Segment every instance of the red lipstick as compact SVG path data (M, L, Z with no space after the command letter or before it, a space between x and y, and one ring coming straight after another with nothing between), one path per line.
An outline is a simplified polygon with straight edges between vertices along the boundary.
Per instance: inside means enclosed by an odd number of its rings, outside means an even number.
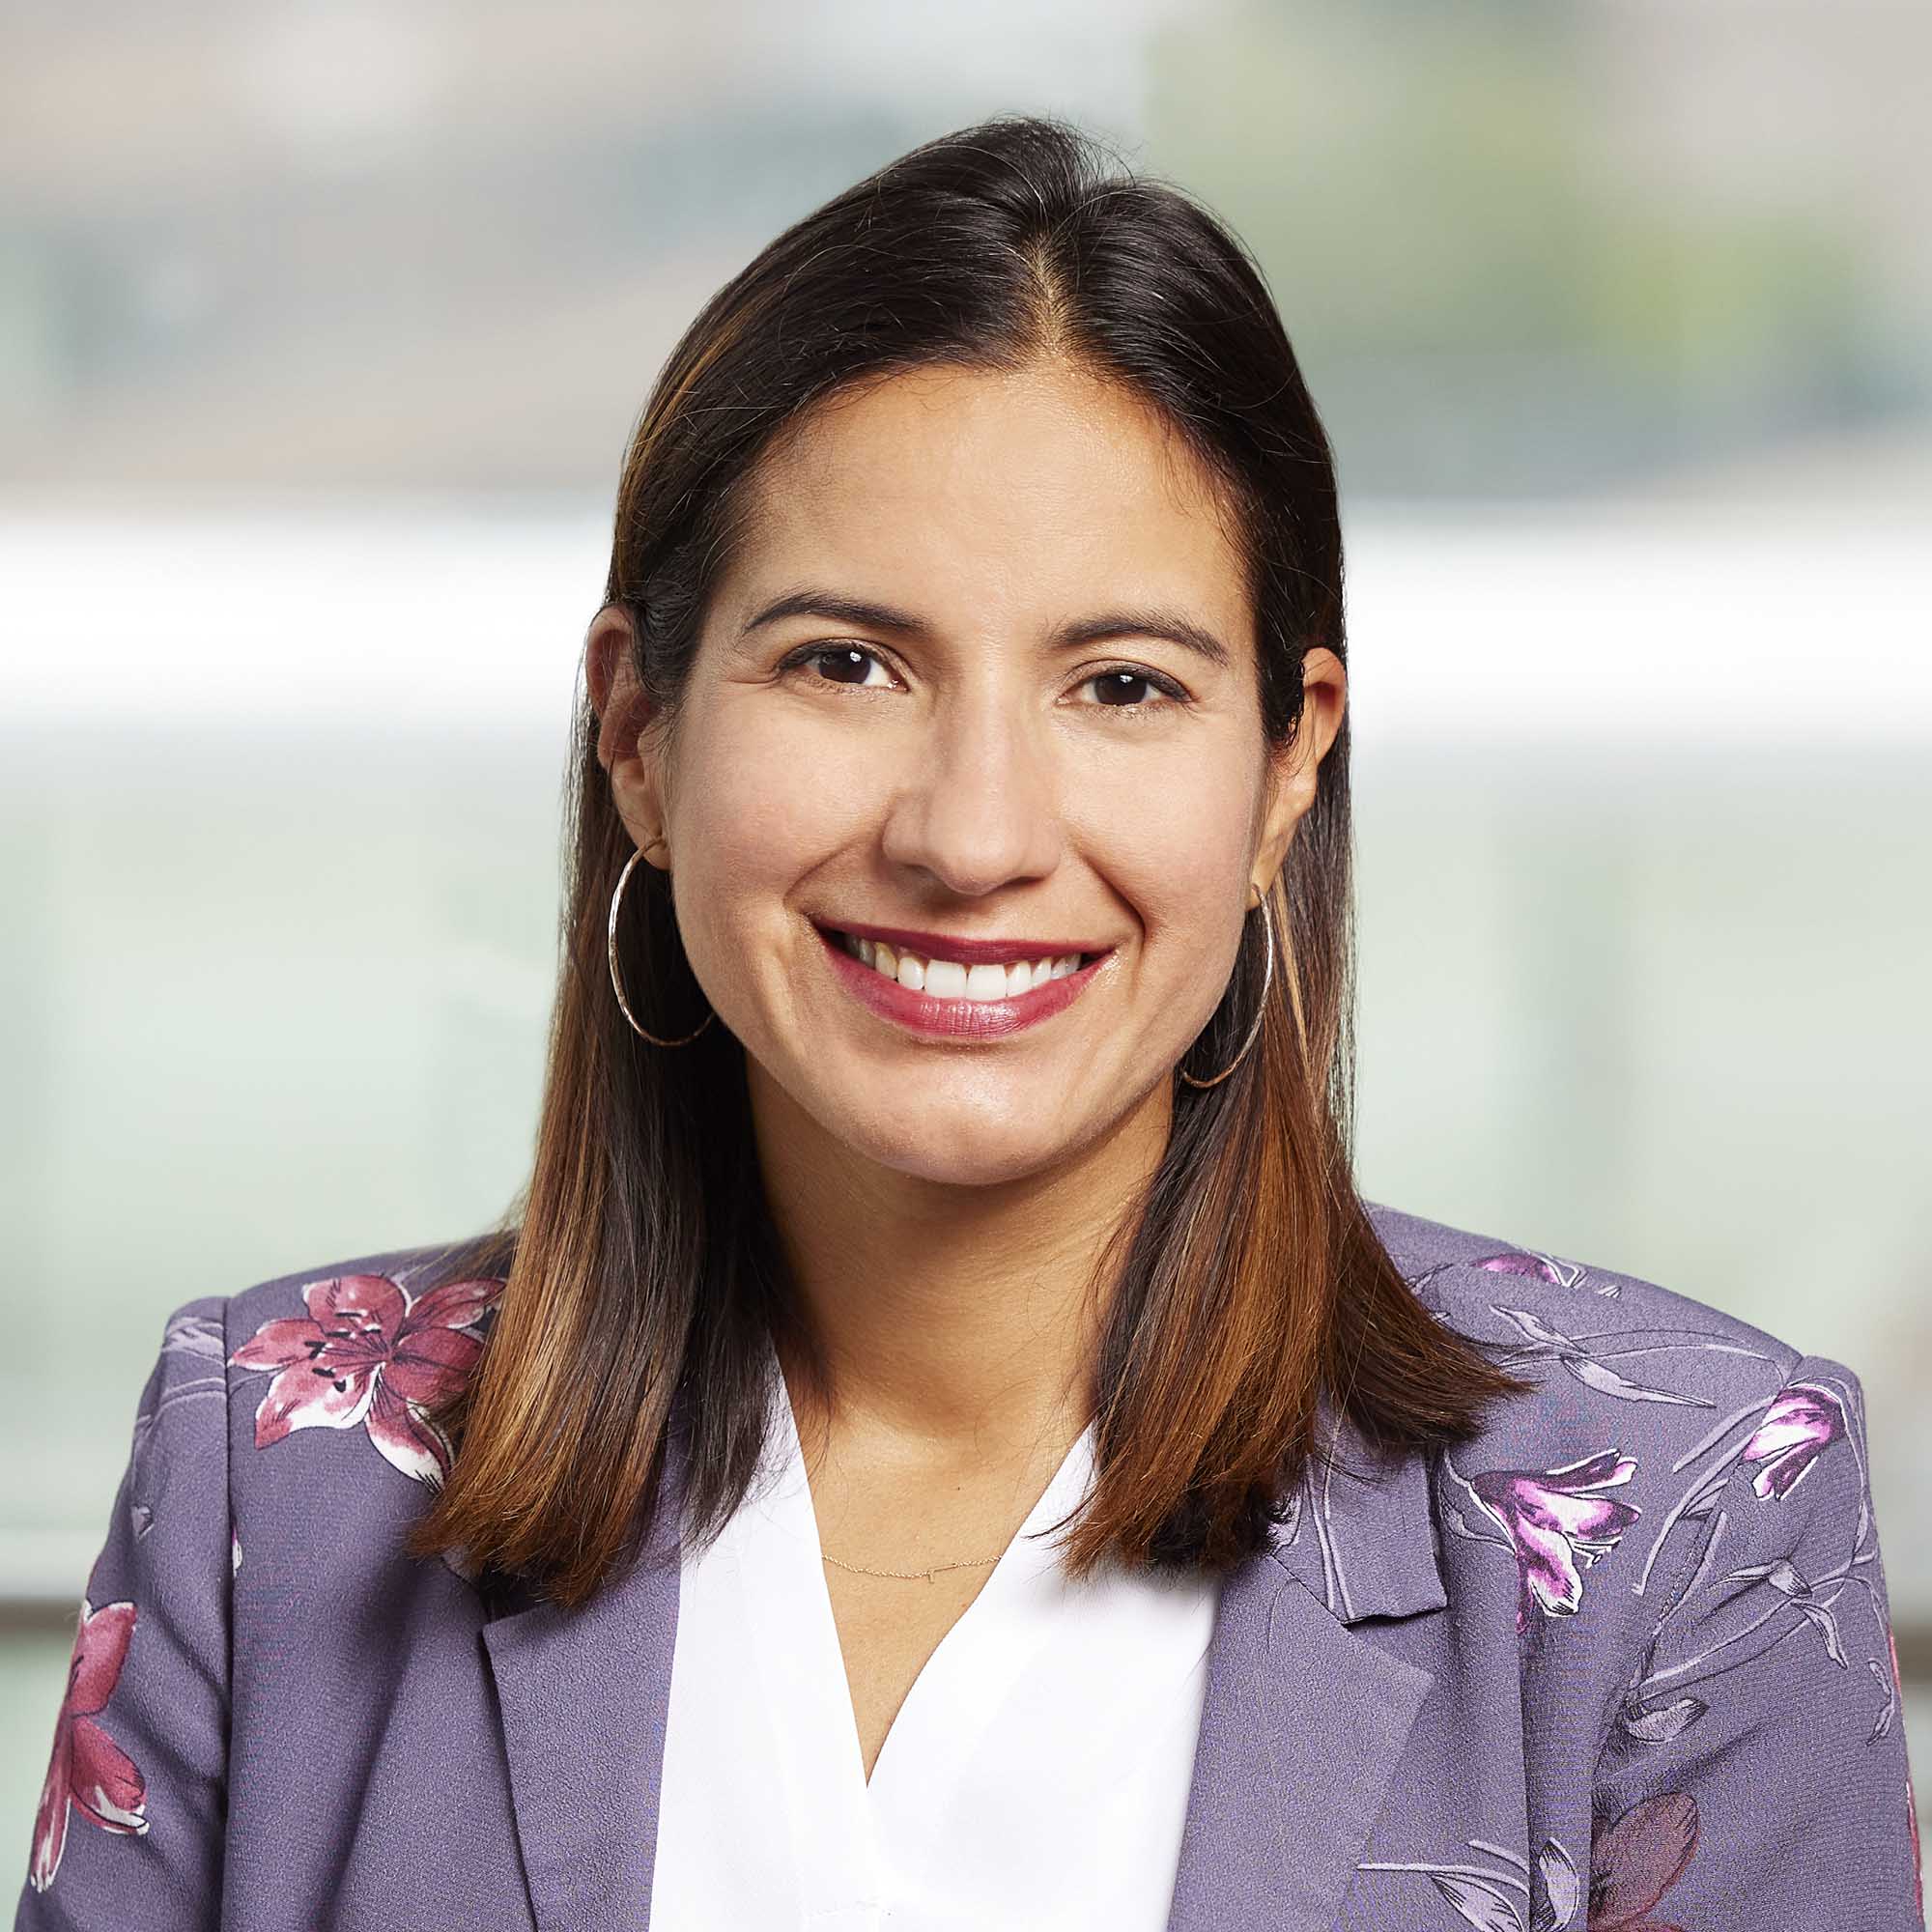
M961 952L961 942L939 935L872 927L827 928L813 923L835 973L849 992L879 1016L929 1036L961 1039L994 1039L1019 1032L1058 1013L1081 996L1112 952L1100 951L1077 971L1015 996L998 1000L943 999L903 987L847 951L837 935L840 930L896 945L902 937L907 951L917 953L923 939L940 958L955 958L966 964L1003 964L1055 955L1056 949L1045 946L1031 951L1035 943L980 942L985 957ZM1057 954L1089 951L1074 945L1061 945Z

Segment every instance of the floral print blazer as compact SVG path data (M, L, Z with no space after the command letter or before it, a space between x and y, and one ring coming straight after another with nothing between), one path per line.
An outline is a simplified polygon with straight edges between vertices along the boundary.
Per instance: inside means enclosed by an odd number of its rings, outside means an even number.
M1918 1841L1857 1376L1649 1282L1371 1205L1390 1253L1437 1319L1510 1350L1535 1386L1454 1453L1378 1463L1343 1427L1344 1472L1310 1471L1287 1503L1274 1542L1223 1583L1171 1922L1174 1932L1903 1932L1923 1926ZM430 1283L440 1250L366 1256L184 1304L167 1318L102 1549L87 1579L15 1921L16 1930L233 1927L233 1932L606 1932L647 1926L677 1589L674 1461L647 1557L578 1613L487 1598L457 1563L408 1560L399 1541L450 1460L423 1407L473 1368L500 1282Z

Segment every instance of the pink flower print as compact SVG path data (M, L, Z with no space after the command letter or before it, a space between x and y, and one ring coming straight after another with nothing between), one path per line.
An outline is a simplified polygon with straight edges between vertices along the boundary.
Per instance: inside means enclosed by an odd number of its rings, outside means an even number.
M1469 1264L1486 1270L1533 1277L1565 1288L1577 1285L1584 1271L1578 1264L1539 1251L1510 1249L1478 1259Z
M34 1889L43 1892L50 1887L62 1860L71 1805L98 1826L113 1833L142 1834L147 1832L145 1780L139 1769L94 1719L114 1693L137 1617L132 1602L109 1603L96 1611L83 1597L71 1661L68 1687L57 1717L51 1756L37 1813L29 1877Z
M1762 1464L1751 1482L1754 1492L1762 1499L1782 1499L1809 1470L1826 1448L1846 1435L1847 1425L1842 1404L1833 1392L1812 1383L1795 1383L1778 1392L1741 1455L1743 1462Z
M1648 1916L1686 1868L1695 1849L1700 1825L1694 1798L1688 1792L1669 1792L1631 1806L1606 1830L1593 1835L1587 1932L1675 1932L1675 1928Z
M1520 1585L1517 1620L1519 1633L1527 1627L1532 1601L1548 1615L1573 1614L1580 1605L1583 1587L1579 1571L1606 1553L1640 1513L1638 1507L1604 1495L1602 1492L1626 1484L1638 1466L1634 1459L1610 1450L1548 1471L1493 1470L1476 1475L1468 1484L1488 1511L1504 1528L1517 1554Z
M303 1291L308 1317L270 1320L229 1359L234 1366L277 1372L256 1411L255 1444L263 1449L302 1427L364 1428L376 1448L401 1472L436 1487L446 1477L452 1459L451 1445L427 1411L455 1394L480 1355L482 1341L466 1330L493 1306L503 1285L499 1279L473 1279L445 1284L413 1300L399 1283L385 1275L358 1274L313 1282Z

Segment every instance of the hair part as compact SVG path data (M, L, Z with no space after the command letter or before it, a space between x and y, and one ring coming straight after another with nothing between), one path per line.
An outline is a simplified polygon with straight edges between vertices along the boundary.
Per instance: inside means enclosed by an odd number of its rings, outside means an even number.
M670 744L713 590L750 534L761 462L846 395L926 366L1018 372L1045 358L1067 360L1141 399L1216 485L1255 611L1260 727L1269 748L1286 747L1303 717L1302 661L1318 645L1345 659L1340 529L1331 449L1260 268L1217 218L1175 186L1120 169L1092 138L1050 117L1002 116L917 147L785 230L709 299L666 361L633 435L620 483L605 598L632 619L635 677ZM757 1169L740 1042L722 1025L673 1052L638 1039L613 1001L606 971L607 905L632 846L597 756L598 719L579 686L560 967L532 1170L510 1212L453 1264L492 1264L505 1276L478 1369L438 1419L458 1447L449 1477L409 1540L412 1554L463 1553L574 1608L644 1547L674 1411L688 1432L682 1531L701 1541L723 1526L755 1471L764 1446L772 1342L808 1366L817 1361ZM1212 1089L1179 1088L1169 1146L1100 1263L1109 1296L1094 1375L1097 1479L1063 1548L1072 1575L1102 1562L1225 1571L1258 1549L1311 1456L1323 1395L1378 1449L1421 1452L1468 1438L1489 1403L1527 1389L1426 1310L1378 1240L1353 1179L1353 894L1346 716L1270 894L1278 943L1268 1012L1243 1064ZM670 1036L690 1032L702 1009L663 874L641 867L627 897L618 956L630 999ZM1228 1064L1252 1019L1265 971L1250 922L1227 999L1193 1048L1208 1068Z

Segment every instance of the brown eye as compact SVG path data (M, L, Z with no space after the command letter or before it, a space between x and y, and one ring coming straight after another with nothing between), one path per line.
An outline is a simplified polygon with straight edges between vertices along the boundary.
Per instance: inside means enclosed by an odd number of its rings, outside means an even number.
M814 644L790 654L781 664L781 670L787 672L811 665L820 674L815 681L843 684L857 687L867 684L868 667L877 665L884 669L883 662L876 654L858 646Z
M1093 680L1103 705L1130 705L1144 701L1146 693L1152 688L1151 680L1138 674L1122 670L1101 673Z
M1097 692L1099 708L1131 709L1161 709L1165 702L1187 703L1187 693L1174 681L1144 668L1122 666L1090 676L1085 682ZM1164 703L1148 704L1149 691L1159 693Z
M840 682L863 683L866 678L866 668L869 654L850 647L830 647L817 653L814 660L832 681Z

